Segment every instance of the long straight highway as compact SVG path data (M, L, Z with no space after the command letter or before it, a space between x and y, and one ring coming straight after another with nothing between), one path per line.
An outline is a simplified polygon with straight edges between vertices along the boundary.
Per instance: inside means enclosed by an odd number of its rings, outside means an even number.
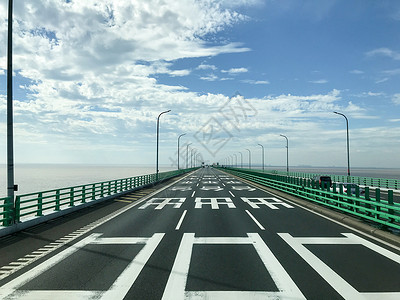
M93 210L86 216L79 216L64 223L58 220L48 231L57 232L57 238L48 235L33 239L32 232L1 239L0 262L4 265L0 270L0 299L166 299L170 300L189 299L304 299L400 299L400 250L349 227L312 212L276 195L261 189L219 170L211 168L202 168L136 201L128 195L117 199L111 204L102 208L103 214L97 220L93 219L98 213Z

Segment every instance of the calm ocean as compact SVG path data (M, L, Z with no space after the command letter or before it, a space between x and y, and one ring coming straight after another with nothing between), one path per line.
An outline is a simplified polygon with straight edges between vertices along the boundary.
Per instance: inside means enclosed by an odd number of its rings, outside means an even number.
M148 165L97 165L37 164L22 164L15 167L15 182L19 187L17 194L24 194L66 187L131 177L147 174L155 173L155 167ZM400 180L400 169L356 168L351 168L351 175L356 176L397 179ZM310 167L291 167L289 171L312 173L346 175L346 168ZM1 178L0 183L0 197L6 196L6 175L7 173L5 165L0 165ZM285 167L271 167L267 166L265 170L278 170L285 171ZM160 172L172 170L175 169L170 166L160 166ZM261 167L253 167L258 169Z
M51 164L21 164L15 166L14 182L19 185L17 194L24 194L60 188L93 183L125 178L155 173L155 166L143 165L85 165ZM7 173L6 165L0 165L1 170L0 193L0 197L6 196L7 192L6 187L7 183L6 179ZM160 172L173 170L172 166L160 166Z

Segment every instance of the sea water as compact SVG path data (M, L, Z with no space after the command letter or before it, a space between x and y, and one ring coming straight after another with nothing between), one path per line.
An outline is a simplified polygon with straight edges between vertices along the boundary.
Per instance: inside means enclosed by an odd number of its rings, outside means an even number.
M18 187L17 195L37 192L80 185L88 184L149 174L155 174L155 166L147 165L88 165L54 164L20 164L15 167L14 175L15 183ZM400 180L400 169L380 168L351 168L351 175L354 176L395 179ZM299 172L336 175L347 175L347 168L325 167L290 167L290 172ZM5 197L7 194L7 170L6 165L0 165L0 197ZM269 171L273 170L286 171L286 167L267 166L265 170ZM160 172L169 171L177 168L167 165L165 166L160 166ZM252 166L256 169L260 169L260 166Z
M155 166L145 165L88 165L54 164L21 164L15 166L14 175L14 181L18 186L17 195L56 189L94 183L126 178L155 173ZM7 194L7 169L6 165L1 165L0 197L5 197ZM174 168L170 166L160 166L159 169L162 172L173 170Z

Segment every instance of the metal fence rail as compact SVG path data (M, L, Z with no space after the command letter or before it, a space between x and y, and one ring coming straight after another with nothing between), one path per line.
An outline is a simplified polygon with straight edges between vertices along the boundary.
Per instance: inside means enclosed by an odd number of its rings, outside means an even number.
M400 204L393 201L393 191L389 189L387 201L380 198L380 188L375 188L375 198L370 197L371 188L365 187L365 194L361 196L358 188L353 196L350 188L346 195L341 187L337 191L336 184L331 187L322 188L318 183L311 179L307 178L294 177L276 174L261 173L254 171L226 168L225 170L230 173L239 177L282 191L331 208L336 209L342 212L356 216L382 226L386 226L391 228L400 229Z
M195 168L184 169L159 173L156 181L156 174L151 174L102 182L62 188L20 195L17 195L15 201L15 211L14 222L20 222L23 217L39 217L52 212L57 211L84 203L97 200L131 190L138 188L186 173L195 169ZM12 206L9 202L9 197L4 198L0 198L0 222L5 226L11 225L13 220L13 213Z
M12 209L11 211L12 205L9 200L11 198L7 197L2 197L4 198L0 198L0 224L2 224L7 225L11 223L12 219Z
M366 186L400 190L400 180L394 179L378 178L368 177L350 176L342 175L322 174L314 173L294 172L276 171L278 170L267 171L263 172L262 170L251 169L238 169L236 170L253 171L263 174L273 174L289 176L293 177L306 178L312 179L317 176L326 175L331 177L332 181L338 182L353 183Z

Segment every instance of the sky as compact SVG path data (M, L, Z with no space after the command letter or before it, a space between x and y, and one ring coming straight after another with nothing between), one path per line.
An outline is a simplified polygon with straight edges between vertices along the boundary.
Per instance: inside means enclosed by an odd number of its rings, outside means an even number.
M156 132L157 118L162 111L172 110L160 116L160 164L176 166L178 135L185 134L180 140L180 162L185 165L186 151L207 163L248 162L250 153L252 164L260 164L262 156L260 143L265 149L265 166L285 166L286 159L286 136L289 142L289 165L294 166L328 166L343 167L347 165L346 142L346 119L333 111L343 113L349 119L350 149L350 163L352 167L400 168L400 1L348 0L103 0L90 1L36 0L32 1L14 1L13 50L14 163L121 164L154 164L156 156ZM0 163L6 163L7 0L0 0L0 142Z

